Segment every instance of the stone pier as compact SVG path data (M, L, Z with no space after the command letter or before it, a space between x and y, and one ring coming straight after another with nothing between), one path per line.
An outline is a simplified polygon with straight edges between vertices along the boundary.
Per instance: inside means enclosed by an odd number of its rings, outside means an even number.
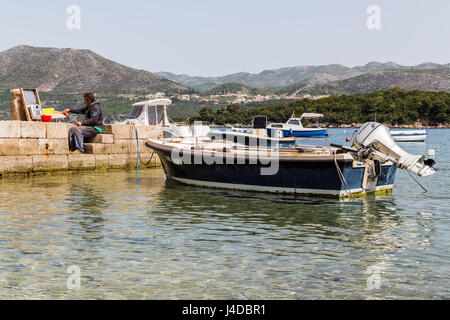
M16 121L0 121L0 176L5 176L23 173L54 172L103 169L102 170L125 168L136 168L138 160L136 130L138 131L139 143L140 167L147 167L160 166L159 157L145 146L145 141L150 138L162 138L162 126L105 125L103 133L85 142L85 154L77 155L70 155L68 147L68 133L73 124L65 123L51 123Z

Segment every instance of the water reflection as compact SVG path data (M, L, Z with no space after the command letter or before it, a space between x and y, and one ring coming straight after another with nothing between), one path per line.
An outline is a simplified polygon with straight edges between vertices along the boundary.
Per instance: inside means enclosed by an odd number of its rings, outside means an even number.
M336 228L360 230L364 229L368 232L375 232L384 230L388 227L393 227L402 223L394 196L388 196L359 198L354 201L346 202L333 199L328 199L283 195L279 195L197 188L184 186L167 180L165 189L160 191L159 196L167 212L180 214L192 218L192 223L196 223L199 219L214 216L220 219L236 219L243 223L260 224L267 224L273 227L293 229L303 225L314 225L329 229Z
M156 218L162 223L178 224L170 215L174 215L185 229L188 224L197 230L204 246L205 241L220 242L220 246L214 246L214 250L221 250L227 243L244 245L249 236L253 237L253 247L263 249L258 252L277 258L283 256L289 259L297 260L294 255L301 257L303 268L319 270L324 267L329 272L330 263L337 264L348 263L340 269L348 272L346 276L341 275L335 279L347 278L350 274L363 279L367 269L375 265L386 277L396 273L396 269L408 262L398 255L396 251L411 250L425 250L432 245L433 226L419 216L405 217L403 208L399 207L395 197L391 196L372 196L348 202L330 199L320 199L281 195L269 195L256 193L218 190L187 187L176 183L168 182L165 189L161 191L159 196L165 209L165 214ZM323 277L312 271L308 274L312 277ZM359 297L372 297L369 293Z
M409 196L410 189L401 184L397 195L361 198L351 201L195 188L165 181L162 170L141 170L138 177L135 171L89 172L63 175L0 180L0 298L59 298L212 299L271 299L417 297L446 296L449 279L446 266L449 262L447 240L448 220L442 209L442 194L436 193L432 197L420 194L415 204ZM82 290L69 292L64 284L67 278L66 267L76 265L82 269ZM379 266L383 281L382 289L373 291L367 289L368 267Z
M102 229L104 220L103 215L104 209L108 208L107 200L98 192L90 187L86 186L80 186L76 185L71 187L68 197L71 203L71 215L67 220L78 224L85 230L82 234L83 239L91 241L98 241L103 238ZM73 232L78 234L78 229Z

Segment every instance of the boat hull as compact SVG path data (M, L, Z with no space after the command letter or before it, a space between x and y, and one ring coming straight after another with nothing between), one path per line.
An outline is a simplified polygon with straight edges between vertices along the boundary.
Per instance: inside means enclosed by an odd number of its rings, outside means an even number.
M425 130L391 130L390 132L393 139L397 142L425 142L425 141L427 137L427 131Z
M293 130L284 130L283 128L283 136L286 137L327 137L328 135L328 131L323 129L317 130L303 130L299 131ZM273 129L269 128L267 130L267 134L270 138L272 135L272 131L277 129Z
M170 150L159 148L147 142L147 146L155 150L159 157L167 177L184 184L201 187L218 188L248 191L295 194L311 196L342 198L364 195L370 193L386 193L392 191L397 168L393 165L381 166L380 174L374 183L369 187L364 187L364 182L367 178L366 167L358 167L353 160L345 159L337 160L338 165L347 183L348 187L340 180L334 159L322 160L313 159L305 160L279 159L279 169L274 175L261 175L262 163L250 163L250 161L235 162L234 164L208 164L202 160L195 163L194 159L188 163L182 163L178 161L173 161Z
M413 136L405 135L403 136L393 136L394 141L397 142L425 142L427 137L427 135L419 135Z

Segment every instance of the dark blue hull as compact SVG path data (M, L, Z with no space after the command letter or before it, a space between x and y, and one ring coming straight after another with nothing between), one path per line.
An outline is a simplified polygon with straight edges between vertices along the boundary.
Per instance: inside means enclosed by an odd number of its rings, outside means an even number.
M374 184L370 187L363 187L364 175L366 168L362 167L355 167L353 160L338 160L338 165L344 175L347 185L341 182L334 160L279 160L279 169L275 175L261 175L262 163L252 164L248 162L240 164L207 164L202 162L198 164L173 163L170 152L155 149L160 158L167 177L188 185L218 188L279 193L288 193L341 198L350 196L350 192L354 195L361 195L372 192L387 192L392 190L397 169L394 165L382 166L381 171ZM188 163L195 163L193 159Z
M286 137L326 137L328 136L328 132L327 130L323 130L303 131L297 131L283 130L283 136ZM272 136L272 130L274 129L267 129L267 132L268 136Z

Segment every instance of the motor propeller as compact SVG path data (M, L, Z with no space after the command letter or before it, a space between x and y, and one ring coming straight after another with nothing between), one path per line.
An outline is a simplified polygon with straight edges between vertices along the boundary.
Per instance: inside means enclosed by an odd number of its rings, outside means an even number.
M378 151L377 156L385 156L387 160L392 159L399 168L407 170L419 176L426 176L434 174L437 171L432 167L436 162L432 159L425 160L425 156L415 155L410 154L398 146L393 139L387 126L376 122L368 122L361 127L356 134L354 140L354 146L360 150L369 150L372 148L377 151Z

